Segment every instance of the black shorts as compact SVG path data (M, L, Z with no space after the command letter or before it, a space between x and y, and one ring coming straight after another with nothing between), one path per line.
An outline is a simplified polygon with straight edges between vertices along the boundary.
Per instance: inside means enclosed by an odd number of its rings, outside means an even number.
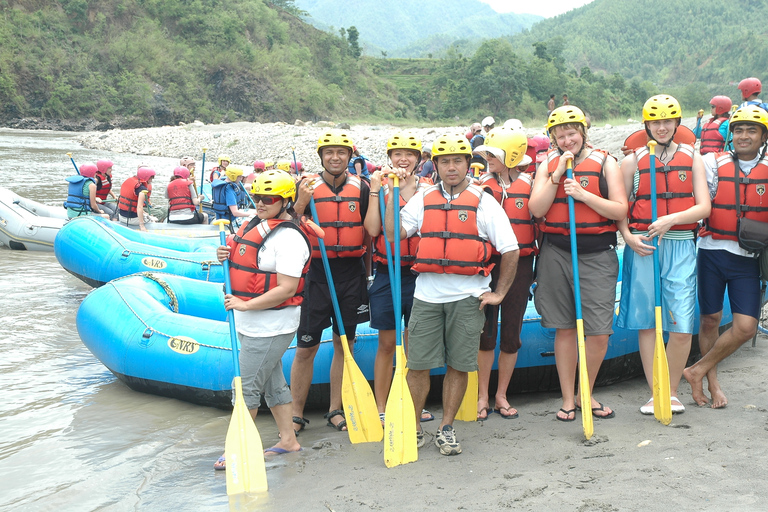
M320 343L323 330L332 325L334 334L340 334L335 315L328 285L320 282L307 280L304 291L304 300L302 304L300 323L297 333L297 346L304 348L313 347ZM356 326L369 320L369 313L366 276L362 274L353 279L345 281L334 282L335 289L346 336L349 341L354 339Z
M172 223L181 225L185 225L202 224L204 219L203 214L196 210L193 212L194 216L190 219L188 219L181 221L176 221L168 220L168 223Z

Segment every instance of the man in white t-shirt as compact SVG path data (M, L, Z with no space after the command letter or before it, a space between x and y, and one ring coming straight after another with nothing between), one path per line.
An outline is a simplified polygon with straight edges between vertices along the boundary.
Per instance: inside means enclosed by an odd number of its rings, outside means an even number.
M486 304L499 305L514 280L519 252L516 236L502 207L479 187L470 183L467 174L472 153L470 145L461 134L438 136L432 147L433 161L441 182L413 196L401 211L401 239L417 234L421 237L413 269L420 274L416 281L413 307L409 323L408 364L407 379L415 407L418 447L425 445L424 433L420 426L420 412L424 406L430 387L430 369L447 365L443 388L443 417L434 442L445 456L462 453L452 424L466 390L469 372L477 370L477 355L485 317L482 310ZM495 247L502 256L500 276L496 291L490 289L490 265L491 247ZM386 215L386 229L391 240L394 236L393 194L389 194ZM396 170L402 180L406 172Z
M702 357L698 362L684 370L683 375L691 386L693 399L701 406L710 403L703 390L703 378L707 378L712 408L725 408L728 402L717 380L717 364L735 351L755 334L761 306L760 287L760 271L756 253L741 248L738 231L741 219L747 218L760 222L768 222L768 200L763 204L768 185L768 160L765 156L768 133L768 113L757 106L747 106L736 111L732 116L729 128L732 134L734 153L709 153L703 157L712 203L712 211L699 238L697 259L698 273L698 296L701 316L700 320L699 341ZM720 336L719 332L726 286L733 316L732 326Z

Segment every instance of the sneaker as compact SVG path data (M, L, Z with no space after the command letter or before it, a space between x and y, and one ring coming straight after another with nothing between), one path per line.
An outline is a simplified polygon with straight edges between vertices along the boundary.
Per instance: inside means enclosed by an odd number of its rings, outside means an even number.
M446 425L436 432L435 444L440 450L441 454L446 455L456 455L461 453L462 451L460 444L456 438L455 431L451 425Z
M426 436L424 431L422 428L422 430L416 432L417 444L417 449L419 449L426 445Z

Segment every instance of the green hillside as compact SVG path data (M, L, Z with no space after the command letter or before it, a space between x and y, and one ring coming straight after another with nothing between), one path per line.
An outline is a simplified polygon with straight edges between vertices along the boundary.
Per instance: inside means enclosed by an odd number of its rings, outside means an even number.
M273 121L314 120L330 116L341 118L373 116L403 108L392 85L372 74L352 53L347 39L319 31L274 4L293 10L293 1L229 0L0 0L0 123L28 116L46 119L95 119L105 127L115 123L123 127L171 124L198 119L208 122L243 120Z
M371 55L380 56L382 50L390 57L425 57L431 53L436 54L457 39L477 40L494 38L516 33L531 26L543 17L529 14L500 14L478 0L422 0L418 2L411 0L352 0L348 2L339 2L335 0L296 0L295 5L311 15L308 21L323 29L355 26L360 33L360 39Z

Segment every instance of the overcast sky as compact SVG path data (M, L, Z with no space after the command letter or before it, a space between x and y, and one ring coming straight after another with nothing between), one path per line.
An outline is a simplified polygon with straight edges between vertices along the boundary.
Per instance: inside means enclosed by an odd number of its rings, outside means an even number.
M502 13L510 12L519 13L526 13L540 15L546 17L552 17L576 8L591 2L592 0L530 0L526 1L514 0L479 0L489 5L496 11Z

